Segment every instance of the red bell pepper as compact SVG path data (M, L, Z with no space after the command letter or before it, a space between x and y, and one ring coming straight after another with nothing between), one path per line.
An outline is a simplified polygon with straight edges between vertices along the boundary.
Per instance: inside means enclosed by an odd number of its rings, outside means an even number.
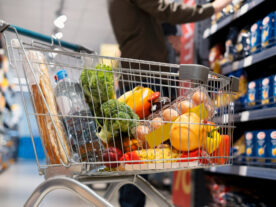
M126 162L129 161L140 160L138 155L136 151L131 151L133 152L128 152L123 155L123 157L121 157L120 161L125 161L125 164L142 164L142 162Z
M198 157L205 157L207 158L200 158L200 163L204 164L208 164L209 162L208 163L208 158L205 156L208 154L204 151L200 150L196 149L198 150L189 151L189 153L187 152L183 152L181 156L181 158L190 158L194 157L196 159L187 159L179 161L181 162L190 162L198 160Z
M211 156L212 156L221 157L219 156L225 157L230 156L230 153L231 139L229 135L221 135L221 141L219 146L217 150L212 153ZM228 158L215 158L211 159L212 164L213 163L220 164L225 164L227 162Z

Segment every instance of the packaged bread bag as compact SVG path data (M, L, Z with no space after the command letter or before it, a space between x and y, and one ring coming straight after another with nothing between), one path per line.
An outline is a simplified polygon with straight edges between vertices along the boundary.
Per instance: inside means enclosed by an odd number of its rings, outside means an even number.
M41 140L44 146L44 149L47 153L49 160L50 164L58 164L62 163L67 164L69 163L70 152L68 142L66 138L66 134L62 123L58 116L58 112L53 89L50 80L47 65L46 67L44 56L41 52L31 50L26 52L26 56L24 59L24 64L23 64L31 91L33 97L34 109L37 114L36 116L39 129L40 129ZM39 87L41 90L40 92Z

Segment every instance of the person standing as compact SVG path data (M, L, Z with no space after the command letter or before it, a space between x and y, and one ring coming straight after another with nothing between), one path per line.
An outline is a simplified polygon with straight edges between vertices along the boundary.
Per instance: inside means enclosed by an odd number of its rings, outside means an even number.
M162 23L168 23L173 25L199 21L210 17L221 10L233 0L216 0L212 3L208 3L203 5L188 6L183 3L179 3L169 0L108 0L108 10L113 30L121 51L121 57L162 62L166 63L169 62L169 58L164 35L162 28ZM121 207L143 207L145 203L145 196L136 187L129 185L125 185L120 190L120 196L119 200Z

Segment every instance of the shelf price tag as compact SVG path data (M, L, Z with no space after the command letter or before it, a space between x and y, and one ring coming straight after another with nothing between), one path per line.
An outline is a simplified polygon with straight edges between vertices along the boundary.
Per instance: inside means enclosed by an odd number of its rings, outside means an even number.
M241 113L241 122L244 122L249 120L249 115L250 115L249 111L245 111Z
M222 120L224 124L228 123L229 119L229 115L228 114L224 114L223 116L223 120Z
M233 63L232 66L232 70L234 71L239 69L239 62L237 61Z
M249 7L249 6L250 5L246 4L242 6L239 12L239 15L237 16L240 16L244 14L248 11Z
M208 27L204 32L203 35L204 40L205 39L209 36L210 30Z
M247 174L247 166L240 166L239 169L239 175L244 176L248 175Z
M251 56L249 56L244 59L244 63L243 66L246 67L251 65L252 63L253 57Z
M211 34L215 33L217 30L217 24L213 24L211 27Z

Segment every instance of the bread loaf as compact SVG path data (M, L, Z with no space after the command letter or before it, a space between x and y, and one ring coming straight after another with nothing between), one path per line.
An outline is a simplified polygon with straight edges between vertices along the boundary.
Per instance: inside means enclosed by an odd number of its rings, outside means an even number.
M51 84L48 71L43 54L37 51L27 51L26 54L31 63L32 69L28 63L27 58L24 59L24 66L28 81L29 84L32 91L34 105L35 107L37 121L40 131L42 143L44 144L44 150L46 150L49 160L50 164L60 164L62 160L63 164L68 164L70 155L70 151L63 124L57 115L58 115L57 105L56 105L54 92ZM46 104L43 100L43 96L46 102ZM65 157L67 152L68 157L69 158ZM40 91L38 85L40 86L41 92Z

